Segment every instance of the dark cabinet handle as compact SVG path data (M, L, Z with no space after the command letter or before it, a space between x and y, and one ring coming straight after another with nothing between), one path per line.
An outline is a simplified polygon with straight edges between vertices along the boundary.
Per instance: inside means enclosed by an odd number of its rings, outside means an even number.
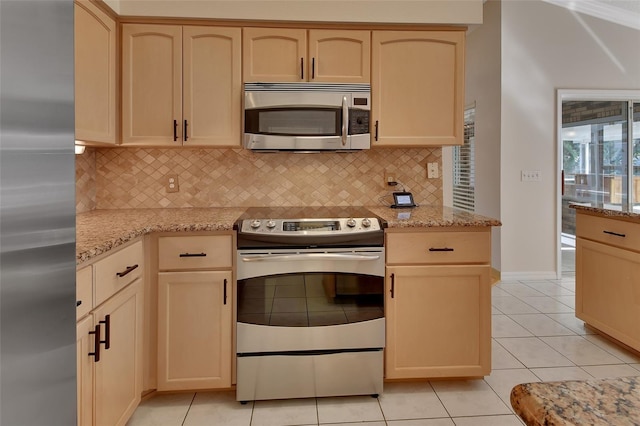
M304 77L304 58L301 58L300 62L301 70L301 78L303 81Z
M94 362L99 362L100 360L100 332L101 328L100 324L97 324L94 329L94 331L89 331L88 335L94 335L94 351L87 354L90 356L94 356Z
M203 252L201 253L183 253L179 254L179 257L183 258L194 257L206 257L207 255L207 254Z
M123 277L127 275L140 266L137 264L136 264L132 266L127 266L125 270L123 272L119 272L115 274L119 277Z
M390 290L391 298L394 298L395 282L395 276L393 273L390 275L391 283L391 288Z
M177 133L177 127L178 125L177 120L173 120L174 132L174 141L177 141L178 138Z
M184 141L187 141L188 139L188 123L186 119L184 121Z
M83 303L81 302L83 301L79 300L77 301L76 302L76 307L78 307Z
M442 248L429 248L429 251L432 252L453 252L454 250L453 248L449 248L446 247Z
M316 57L312 58L312 79L315 79L315 58Z
M100 324L104 324L105 326L105 340L100 340L98 337L99 343L105 344L105 350L111 349L110 348L110 315L106 315L104 320L103 321L99 321Z
M603 233L610 235L621 237L623 238L626 237L626 234L623 234L610 231L603 230Z
M224 279L223 296L223 304L226 305L227 303L227 279Z
M378 120L376 120L375 125L375 138L374 136L375 141L378 141L378 136L379 124Z

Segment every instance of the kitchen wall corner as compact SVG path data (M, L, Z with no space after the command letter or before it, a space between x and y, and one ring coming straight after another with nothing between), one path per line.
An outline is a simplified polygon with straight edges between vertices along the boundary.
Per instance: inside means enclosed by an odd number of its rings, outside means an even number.
M96 209L96 149L87 147L83 154L75 155L75 168L76 190L76 213L82 213Z

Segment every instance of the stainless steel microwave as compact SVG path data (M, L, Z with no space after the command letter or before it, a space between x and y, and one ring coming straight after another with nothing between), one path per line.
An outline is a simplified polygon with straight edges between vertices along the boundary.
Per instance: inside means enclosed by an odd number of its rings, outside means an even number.
M366 84L275 83L246 83L244 87L244 147L255 151L337 151L370 149L370 85Z

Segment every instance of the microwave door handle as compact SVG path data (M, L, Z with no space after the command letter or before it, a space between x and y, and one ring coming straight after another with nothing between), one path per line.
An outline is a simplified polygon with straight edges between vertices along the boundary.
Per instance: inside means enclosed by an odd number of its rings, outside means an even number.
M342 101L342 108L343 112L342 119L342 145L346 147L348 134L349 112L349 109L346 96L343 96Z

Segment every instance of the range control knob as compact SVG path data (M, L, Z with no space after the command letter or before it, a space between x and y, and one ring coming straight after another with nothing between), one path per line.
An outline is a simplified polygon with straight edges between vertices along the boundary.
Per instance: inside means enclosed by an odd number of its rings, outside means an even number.
M269 220L266 224L267 228L271 229L275 228L276 224L277 223L273 220Z
M370 227L371 225L371 220L368 218L364 218L362 221L362 225L366 228Z
M252 227L250 228L256 229L260 227L261 223L261 221L256 219L257 220L253 220L250 225Z
M352 228L356 226L356 220L352 218L349 218L346 222L346 223L348 227Z

